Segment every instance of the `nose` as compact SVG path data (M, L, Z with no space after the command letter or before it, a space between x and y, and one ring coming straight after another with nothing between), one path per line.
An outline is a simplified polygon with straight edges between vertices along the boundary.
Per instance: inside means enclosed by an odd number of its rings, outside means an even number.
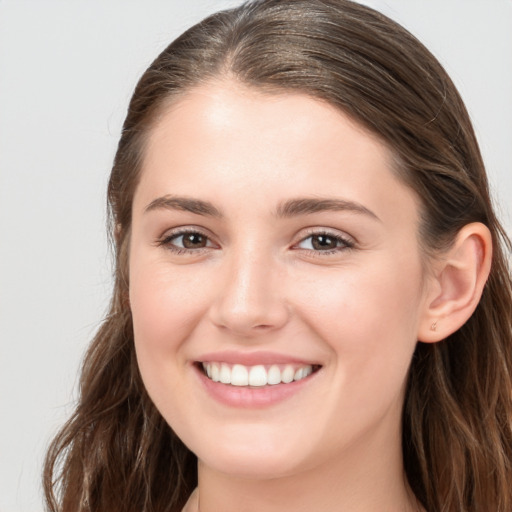
M290 313L290 309L285 299L285 274L278 264L267 255L259 252L249 250L235 254L225 260L216 280L219 285L216 291L216 296L210 309L210 319L217 327L228 331L234 335L244 337L252 337L279 329L287 323Z

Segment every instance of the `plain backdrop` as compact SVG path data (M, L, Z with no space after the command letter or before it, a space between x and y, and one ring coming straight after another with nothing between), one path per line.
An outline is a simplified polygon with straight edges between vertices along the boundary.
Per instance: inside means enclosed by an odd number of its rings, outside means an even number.
M0 0L0 512L34 512L43 510L40 477L43 454L49 440L73 408L80 358L104 315L111 287L111 260L105 232L105 191L108 175L125 111L136 80L155 56L184 29L215 10L239 4L236 0ZM459 88L473 118L500 211L510 234L512 223L512 0L370 0L366 1L405 25L427 45L446 67Z

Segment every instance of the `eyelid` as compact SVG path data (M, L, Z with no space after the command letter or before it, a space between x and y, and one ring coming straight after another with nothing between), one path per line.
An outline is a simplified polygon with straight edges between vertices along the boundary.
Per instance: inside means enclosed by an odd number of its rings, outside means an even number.
M203 251L218 247L218 245L213 242L212 237L205 229L192 225L185 226L181 226L167 230L156 240L155 245L160 246L177 253L192 253L197 254ZM200 247L194 249L176 246L171 243L171 240L190 233L197 234L205 237L210 244L204 247Z
M293 244L292 249L305 251L318 256L327 255L337 253L355 248L357 242L353 237L341 231L322 227L314 228L307 228L306 233L303 232L298 235L298 241ZM303 249L297 246L312 236L322 236L322 235L336 239L343 243L343 247L338 247L334 249L319 250L309 249Z
M340 238L355 245L357 241L355 237L342 230L334 228L327 227L319 226L308 227L301 230L300 231L297 236L298 242L310 236L315 235L325 235Z
M302 231L296 236L297 241L292 244L291 249L303 251L315 256L324 256L352 249L356 246L356 240L351 236L343 232L331 228L319 227L311 227ZM214 242L212 235L208 231L201 227L193 225L175 227L166 231L156 240L155 245L163 247L176 253L198 254L215 248L219 248L219 245ZM299 245L310 237L323 235L340 241L342 245L333 249L318 250L312 249L300 248ZM180 247L171 243L171 240L191 233L195 233L205 237L208 243L205 247L191 248Z

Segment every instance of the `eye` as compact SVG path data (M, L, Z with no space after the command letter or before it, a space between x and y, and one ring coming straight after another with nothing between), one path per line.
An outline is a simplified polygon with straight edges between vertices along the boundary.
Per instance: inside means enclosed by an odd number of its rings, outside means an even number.
M353 247L354 245L352 242L340 236L327 233L315 233L305 238L298 243L296 247L307 250L318 252L325 252L330 253Z
M179 235L175 235L171 240L174 244L181 248L190 249L194 249L206 247L208 245L208 241L207 237L200 233L191 233L187 233Z
M158 242L158 244L178 253L193 251L213 247L215 246L206 235L198 231L191 230L189 231L182 231L171 233Z

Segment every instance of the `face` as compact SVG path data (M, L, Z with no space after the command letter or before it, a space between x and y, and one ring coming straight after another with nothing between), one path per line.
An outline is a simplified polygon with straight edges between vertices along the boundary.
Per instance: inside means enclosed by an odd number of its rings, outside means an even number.
M374 456L400 443L400 418L406 378L425 304L423 269L418 240L418 204L413 192L396 178L386 146L335 108L302 94L269 95L226 81L195 88L172 105L159 119L150 136L140 181L134 197L130 260L130 296L137 356L145 386L161 414L204 465L226 473L276 477L342 459L370 447Z

